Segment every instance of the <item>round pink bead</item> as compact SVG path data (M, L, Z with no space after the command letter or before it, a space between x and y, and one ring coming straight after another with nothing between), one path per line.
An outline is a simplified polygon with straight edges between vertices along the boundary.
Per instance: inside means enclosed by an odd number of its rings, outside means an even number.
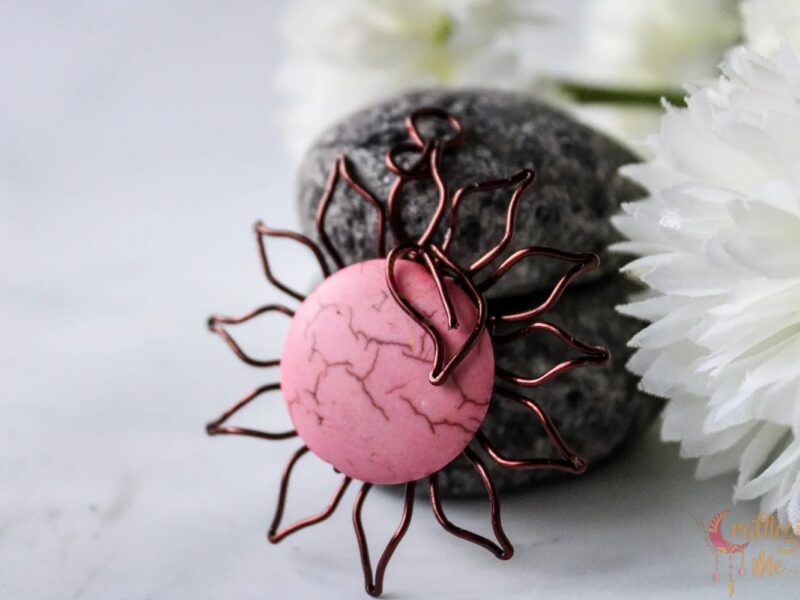
M386 260L376 259L349 266L326 279L300 306L289 328L281 359L281 388L292 419L301 438L315 454L345 474L362 481L380 484L402 483L422 478L441 469L459 454L474 437L487 412L494 379L494 355L490 337L485 330L466 357L443 385L435 386L428 381L433 359L433 340L400 307L389 292L385 274ZM446 283L460 326L448 331L441 300L431 275L422 265L406 260L397 262L396 277L401 295L432 321L444 340L444 359L449 359L465 341L477 321L477 310L466 293L449 279Z

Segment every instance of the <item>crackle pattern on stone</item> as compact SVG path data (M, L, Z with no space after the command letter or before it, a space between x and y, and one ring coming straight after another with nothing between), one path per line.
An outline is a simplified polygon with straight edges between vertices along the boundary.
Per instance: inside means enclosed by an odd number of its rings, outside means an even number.
M385 274L386 260L378 259L355 264L336 273L320 285L299 307L287 335L281 362L283 395L298 433L313 452L345 474L359 480L375 483L399 483L421 478L444 467L469 444L486 415L493 385L494 355L488 333L483 332L475 346L443 386L434 386L427 381L433 358L431 338L402 309L390 295ZM460 326L448 332L441 302L432 277L424 267L409 261L399 261L397 271L398 287L405 298L428 317L442 334L445 357L452 355L465 340L476 322L476 309L465 293L451 282L447 283Z

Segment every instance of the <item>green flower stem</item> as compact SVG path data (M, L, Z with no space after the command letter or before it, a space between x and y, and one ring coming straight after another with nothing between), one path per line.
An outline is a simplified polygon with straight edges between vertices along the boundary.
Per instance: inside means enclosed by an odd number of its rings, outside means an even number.
M435 18L431 30L431 40L435 46L445 46L451 39L455 30L455 21L452 16L446 13L442 13Z
M659 107L662 98L667 100L670 104L681 107L685 106L685 92L674 89L646 89L598 86L570 81L559 81L557 85L558 90L570 97L572 101L582 104L618 104L632 106L648 106Z

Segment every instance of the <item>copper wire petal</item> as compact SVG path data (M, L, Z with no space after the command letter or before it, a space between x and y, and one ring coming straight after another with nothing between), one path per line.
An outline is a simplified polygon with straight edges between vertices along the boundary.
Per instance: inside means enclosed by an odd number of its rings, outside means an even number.
M500 241L472 263L467 270L468 273L473 274L481 270L498 257L511 241L514 232L517 210L521 199L526 190L532 185L535 179L535 172L530 169L524 169L515 175L509 178L472 183L457 190L453 196L451 203L451 221L445 234L442 249L447 252L454 240L458 219L458 212L463 201L471 196L506 188L513 188L507 211L504 233Z
M279 530L284 511L291 475L296 464L310 449L306 446L302 446L292 455L285 468L281 481L278 501L273 519L269 528L267 538L272 543L278 543L290 535L302 529L325 520L333 514L338 506L344 494L352 480L347 476L343 476L328 506L321 512L297 521Z
M305 296L277 279L272 272L265 242L264 237L285 238L290 239L307 247L312 251L319 265L324 278L330 276L330 270L322 252L315 242L306 236L292 231L272 229L260 221L255 223L254 228L261 262L264 273L269 282L282 291L300 301L304 300Z
M562 373L575 368L586 366L598 366L607 363L610 357L608 351L603 347L589 345L575 338L559 327L548 322L538 321L529 324L515 331L504 335L494 334L493 339L496 344L502 344L529 335L533 332L540 331L553 336L560 340L570 347L582 353L584 355L563 361L537 376L523 376L512 373L500 367L496 367L496 375L505 380L526 387L534 387L544 384Z
M576 474L584 472L587 466L585 461L571 450L561 437L555 426L536 402L531 399L509 390L499 387L495 389L495 394L511 400L524 406L535 415L544 429L549 439L561 457L561 459L546 458L532 458L514 459L505 457L494 446L482 430L476 435L476 439L492 460L501 466L510 469L554 469Z
M257 359L252 357L243 351L240 346L222 325L236 325L245 323L267 313L276 312L280 313L289 317L293 317L294 313L291 309L279 304L270 304L258 308L238 316L234 317L219 315L212 315L207 322L209 329L220 336L231 349L239 359L249 365L259 367L269 367L279 365L280 359Z
M385 257L385 217L384 208L380 201L365 186L359 182L347 157L343 155L338 157L331 170L324 192L317 209L316 220L316 227L321 243L331 257L338 268L344 268L344 262L339 252L333 244L326 230L326 222L328 211L334 199L339 182L343 181L348 186L355 191L357 195L373 207L376 212L377 222L377 233L376 237L377 257Z
M474 451L467 447L463 453L466 459L472 464L483 483L489 497L490 505L490 516L493 530L497 543L479 534L464 529L453 524L446 516L442 507L438 489L438 472L429 477L429 494L435 517L445 530L458 537L485 548L501 560L507 560L513 556L514 550L502 527L500 508L500 503L497 491L485 465Z
M420 246L426 244L437 231L448 208L448 189L441 175L441 159L444 148L444 143L438 139L421 146L406 142L395 146L387 153L386 158L387 165L397 176L389 192L387 199L387 205L390 227L398 245L404 245L410 242L410 237L403 226L401 218L400 200L406 184L410 182L426 178L430 178L436 186L437 194L437 203L434 212L425 229L415 243ZM397 162L397 156L401 153L419 152L420 156L407 168L401 167Z
M475 344L484 330L488 316L486 299L480 293L465 272L448 258L442 251L433 244L424 249L414 245L396 246L388 255L386 269L387 284L394 299L407 314L426 331L434 344L434 358L428 380L434 385L441 385L468 354ZM449 276L470 295L478 311L476 325L456 352L445 362L444 355L444 344L441 334L433 323L406 299L398 288L396 277L396 262L407 256L418 259L430 250L438 266L446 271ZM434 276L446 311L452 312L452 307L444 285L439 286L440 280Z
M390 539L379 560L373 576L373 571L361 516L364 500L372 487L372 483L364 483L356 499L353 512L353 522L361 559L366 591L371 596L376 597L381 595L383 588L383 582L387 566L394 552L407 531L413 514L415 482L413 481L406 484L403 512L400 523Z
M275 433L235 426L228 426L224 424L235 414L263 394L280 389L280 384L274 383L259 387L246 395L240 400L227 409L221 416L205 425L208 435L239 435L272 440L280 440L295 437L297 434L295 430Z
M492 315L491 320L498 322L507 322L531 319L544 312L551 309L558 301L567 287L577 275L595 269L599 264L599 258L594 253L570 253L546 247L534 246L518 250L502 262L500 266L488 277L477 286L483 293L494 285L516 265L521 261L530 257L545 257L559 260L572 264L568 271L558 279L544 301L532 308L521 312L502 315Z

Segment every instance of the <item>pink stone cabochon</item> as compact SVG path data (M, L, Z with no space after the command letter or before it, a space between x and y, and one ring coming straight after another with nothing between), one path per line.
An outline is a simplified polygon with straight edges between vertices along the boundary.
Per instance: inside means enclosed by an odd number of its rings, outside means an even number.
M355 479L378 484L394 484L420 479L444 467L470 443L486 415L494 381L494 353L489 334L484 331L470 352L442 386L433 386L428 378L433 358L433 343L427 333L405 313L390 294L385 275L386 259L374 259L346 267L329 277L301 304L289 328L281 359L281 389L296 430L311 451L343 473ZM465 292L449 279L446 283L459 321L459 328L447 330L444 310L432 276L423 266L403 259L396 264L397 285L403 297L422 313L428 315L444 340L445 361L463 344L477 321L477 310Z

